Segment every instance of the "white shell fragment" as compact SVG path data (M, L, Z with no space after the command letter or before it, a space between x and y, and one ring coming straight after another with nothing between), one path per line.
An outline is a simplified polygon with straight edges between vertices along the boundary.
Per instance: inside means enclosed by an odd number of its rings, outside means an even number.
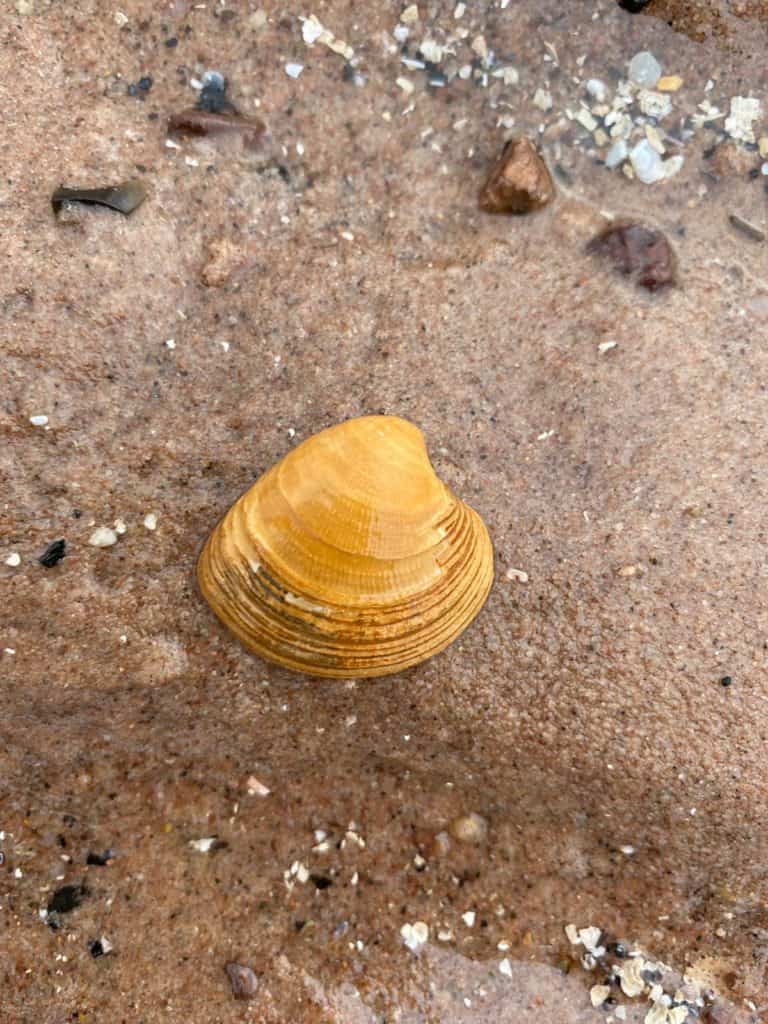
M20 565L21 561L20 555L16 552L12 552L4 560L6 565L10 567L16 567Z
M610 995L611 990L608 985L594 985L590 990L590 999L593 1007L598 1007L603 1005Z
M418 921L412 924L407 923L402 926L400 932L406 946L414 952L427 942L429 935L429 929L427 923Z
M117 543L118 535L112 528L102 526L93 531L89 538L88 542L91 546L98 547L107 547L112 546Z
M578 935L581 942L588 951L593 952L598 948L601 933L601 929L596 926L590 926L585 928L579 929Z
M620 976L620 982L621 988L625 995L631 998L641 995L645 989L646 985L645 981L642 976L642 972L646 963L642 957L635 957L624 962L618 969Z
M733 138L740 141L751 143L756 142L752 124L761 117L761 107L760 100L754 97L735 96L731 99L730 112L724 123L725 131Z

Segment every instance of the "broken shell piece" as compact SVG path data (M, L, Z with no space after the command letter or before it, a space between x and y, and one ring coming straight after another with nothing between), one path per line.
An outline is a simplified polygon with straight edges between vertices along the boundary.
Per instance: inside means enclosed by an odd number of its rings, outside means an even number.
M127 216L143 202L147 195L147 190L140 182L133 180L118 185L102 188L69 188L61 187L55 190L51 197L51 201L54 213L58 215L65 204L76 202L106 206Z
M190 108L169 116L167 128L169 135L180 137L190 136L201 137L208 137L231 133L239 133L247 145L254 145L265 132L265 124L257 119L248 119L232 113L218 113L194 108Z
M555 194L554 184L544 161L534 143L525 136L508 141L480 193L479 200L480 207L486 212L524 214L541 208L551 202Z
M489 536L479 516L450 492L433 471L420 430L397 416L366 416L324 430L293 449L237 501L209 537L198 562L197 574L201 592L221 621L252 651L285 667L317 676L358 678L393 673L423 661L449 645L469 624L484 604L493 579L493 554Z

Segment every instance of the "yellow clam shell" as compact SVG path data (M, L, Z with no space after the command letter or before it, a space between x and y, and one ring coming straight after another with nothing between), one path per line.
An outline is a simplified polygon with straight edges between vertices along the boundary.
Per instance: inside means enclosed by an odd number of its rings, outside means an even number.
M316 676L360 677L390 674L421 662L446 647L468 626L484 604L493 579L493 551L481 517L452 494L433 472L420 430L402 418L368 415L347 421L314 435L287 454L238 499L207 540L196 568L200 589L216 615L252 652L287 668Z

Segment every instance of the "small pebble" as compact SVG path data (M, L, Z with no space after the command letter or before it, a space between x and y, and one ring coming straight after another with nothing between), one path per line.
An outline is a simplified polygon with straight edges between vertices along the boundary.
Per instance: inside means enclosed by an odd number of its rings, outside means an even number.
M589 79L586 84L586 91L599 103L604 103L607 97L607 88L604 82L599 79Z
M595 985L590 990L590 999L593 1007L598 1007L602 1006L611 994L610 986L606 985Z
M152 531L156 530L157 526L157 515L154 513L148 513L143 520L143 524L146 529Z
M46 568L52 568L65 556L66 550L66 542L63 538L54 541L49 544L44 551L38 558L38 562Z
M229 979L233 996L237 999L251 999L256 993L258 985L258 981L253 970L247 966L234 962L230 962L225 965L225 970Z
M451 835L458 841L466 843L477 844L484 842L487 837L488 829L488 821L482 816L474 812L456 818L450 823L449 830Z
M203 853L208 853L218 845L218 840L216 836L211 836L195 840L190 840L189 845L198 852Z
M5 559L5 564L10 567L18 567L21 563L21 559L20 555L16 552L11 552Z
M534 142L522 135L508 142L491 170L488 178L479 195L479 204L482 210L491 213L525 214L541 208L551 202L555 195L554 185L549 171Z
M499 972L508 977L512 977L512 970L511 965L509 959L505 957L499 964Z
M663 163L661 157L647 139L643 139L634 146L629 154L630 162L637 177L643 184L652 184L661 180L665 177Z
M250 776L247 781L247 791L249 795L254 796L267 797L270 793L270 789L262 783L254 776ZM325 834L323 834L323 839L325 838Z
M629 78L635 85L651 89L655 87L662 74L661 66L653 54L647 51L641 51L634 56L629 64Z
M720 684L724 687L730 687L732 683L732 676L727 675L720 678Z
M117 543L118 537L117 533L111 528L102 526L93 531L89 538L88 543L93 546L98 547L108 547Z
M467 927L471 928L475 925L476 913L473 911L467 911L460 916L462 916L462 920Z
M413 951L419 949L422 945L426 943L429 937L429 929L427 923L418 921L412 924L406 923L400 928L400 933L407 947Z
M619 139L611 145L605 156L605 165L610 169L617 167L626 159L629 153L629 149L624 139Z
M44 426L48 425L49 419L47 415L34 415L30 417L30 423L34 426Z
M657 82L655 88L661 92L674 92L680 89L683 84L683 79L677 75L671 75L667 76L662 76Z
M289 63L285 65L285 70L288 76L294 79L298 79L304 69L303 64L293 63Z

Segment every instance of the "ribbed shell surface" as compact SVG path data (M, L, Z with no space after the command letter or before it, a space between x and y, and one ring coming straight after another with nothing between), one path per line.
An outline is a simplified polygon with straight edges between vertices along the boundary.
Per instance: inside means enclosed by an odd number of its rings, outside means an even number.
M198 562L198 585L214 612L248 648L267 659L294 670L317 676L354 677L384 675L409 667L439 652L461 633L482 607L493 580L493 556L489 536L478 515L454 496L433 473L420 430L398 417L370 416L347 421L309 438L263 475L232 507L209 537Z

